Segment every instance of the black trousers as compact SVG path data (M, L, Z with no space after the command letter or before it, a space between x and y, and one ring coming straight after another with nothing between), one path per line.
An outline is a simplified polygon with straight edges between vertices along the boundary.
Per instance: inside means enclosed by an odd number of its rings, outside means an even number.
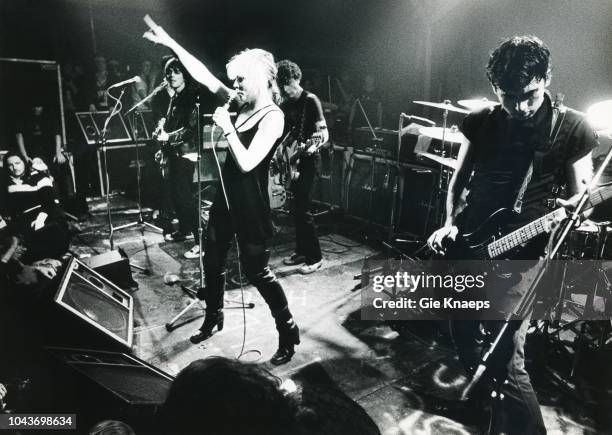
M223 308L223 297L225 281L225 269L228 253L234 238L234 228L227 212L226 213L212 214L208 225L205 246L204 264L205 274L205 288L198 296L206 302L207 310L215 311ZM279 332L292 317L284 291L268 264L270 253L264 241L258 242L246 242L238 231L238 240L240 251L240 261L249 282L255 286L268 305Z
M194 197L195 189L193 178L195 164L188 159L175 155L170 156L168 164L169 176L167 181L168 185L166 192L170 195L170 199L179 222L179 232L186 234L192 233L197 241L197 236L198 214L199 210Z
M504 399L494 399L489 433L493 434L524 435L537 435L546 434L546 430L536 395L525 367L525 357L524 348L529 320L511 322L505 342L501 342L498 349L492 358L493 370L502 383L500 391L504 395ZM473 374L480 359L480 322L475 320L451 321L451 333L457 349L459 357L468 374ZM495 334L504 322L498 321L491 321L487 323L487 328Z
M321 158L319 154L315 154L314 156L302 157L298 165L298 170L300 174L297 180L293 181L291 185L291 189L294 195L291 211L293 217L296 230L296 245L295 252L299 255L305 256L307 265L319 262L322 256L317 231L313 216L310 210L313 196L315 183L320 176Z

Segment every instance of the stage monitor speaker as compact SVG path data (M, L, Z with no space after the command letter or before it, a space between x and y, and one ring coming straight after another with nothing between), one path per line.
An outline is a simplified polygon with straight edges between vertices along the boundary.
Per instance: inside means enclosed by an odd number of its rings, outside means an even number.
M416 236L420 238L425 238L440 225L436 220L436 209L439 199L439 195L444 194L438 191L438 186L439 170L418 165L401 164L402 186L399 213L396 217L396 226L399 222L399 231L408 233Z
M81 259L85 265L93 269L118 286L123 289L130 289L137 288L138 284L133 279L129 260L125 252L120 247L119 250L113 250L87 258Z
M77 318L85 322L108 338L113 341L129 348L132 346L133 324L133 299L129 294L77 259L73 257L69 262L64 273L60 286L55 295L54 300L62 308ZM74 340L70 340L68 336L64 342L78 342L78 335L84 331L75 328L71 331L65 331L65 334L74 334Z
M320 152L322 161L321 174L314 188L314 192L313 199L321 203L338 207L343 207L343 200L345 193L346 178L348 173L347 169L349 165L352 149L334 145L323 148Z
M354 153L351 158L347 195L347 203L346 210L348 215L361 220L384 227L388 227L390 223L393 189L397 175L397 169L394 161L378 158L376 156Z
M152 433L155 429L155 416L160 406L164 403L173 380L172 376L133 356L125 353L58 347L44 347L45 352L49 355L49 365L53 370L55 380L50 381L49 389L53 391L58 401L72 413L76 412L80 427L86 428L101 420L108 419L118 419L128 423L138 433Z

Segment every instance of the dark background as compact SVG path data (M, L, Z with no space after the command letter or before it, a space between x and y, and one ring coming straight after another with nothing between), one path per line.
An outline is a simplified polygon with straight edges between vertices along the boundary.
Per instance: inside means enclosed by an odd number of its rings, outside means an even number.
M537 35L550 45L553 55L553 80L550 91L565 93L567 105L583 111L593 102L612 98L612 29L612 2L605 0L333 0L218 0L154 0L132 1L108 0L0 0L0 57L10 57L57 60L61 63L77 59L91 69L95 53L131 66L128 77L136 73L138 65L145 57L155 61L166 51L140 38L146 27L141 18L147 12L179 41L218 73L223 73L225 61L242 48L260 47L270 50L276 57L293 59L305 69L318 68L324 85L328 75L335 77L344 71L351 71L356 83L367 72L376 76L384 104L384 126L394 128L400 111L428 115L439 121L439 112L412 105L411 100L425 99L433 101L454 100L486 96L493 98L483 70L489 52L502 37L529 32ZM26 95L32 86L25 78L15 83ZM11 108L0 100L0 116L6 117ZM328 87L323 86L320 97L329 100ZM332 87L332 102L337 99L337 91Z

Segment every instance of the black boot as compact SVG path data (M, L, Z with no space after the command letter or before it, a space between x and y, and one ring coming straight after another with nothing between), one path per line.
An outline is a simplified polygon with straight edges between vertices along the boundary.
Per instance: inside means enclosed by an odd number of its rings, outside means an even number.
M279 365L284 364L290 361L295 353L294 346L300 344L299 328L293 319L291 319L282 325L276 325L279 332L279 346L277 351L272 357L270 361L273 365Z
M216 325L218 331L222 331L224 324L224 314L222 308L214 311L209 312L207 310L204 322L200 329L198 333L190 337L190 341L194 344L197 344L207 339L213 335L212 331Z

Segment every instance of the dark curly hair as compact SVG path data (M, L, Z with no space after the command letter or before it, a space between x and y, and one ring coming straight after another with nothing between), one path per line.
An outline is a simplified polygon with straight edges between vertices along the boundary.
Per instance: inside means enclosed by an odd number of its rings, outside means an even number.
M534 78L538 80L550 78L551 68L549 48L536 36L526 35L522 36L515 36L502 41L498 47L490 54L486 69L486 73L490 82L494 87L506 90L523 88L530 84Z
M287 85L290 80L294 79L299 81L302 77L302 72L297 64L287 59L277 62L277 81L280 87Z
M211 357L194 361L179 373L173 383L160 413L160 421L165 433L174 435L179 434L205 433L209 435L249 434L258 435L288 435L296 432L295 413L292 403L283 394L279 387L281 381L259 366L221 357Z

